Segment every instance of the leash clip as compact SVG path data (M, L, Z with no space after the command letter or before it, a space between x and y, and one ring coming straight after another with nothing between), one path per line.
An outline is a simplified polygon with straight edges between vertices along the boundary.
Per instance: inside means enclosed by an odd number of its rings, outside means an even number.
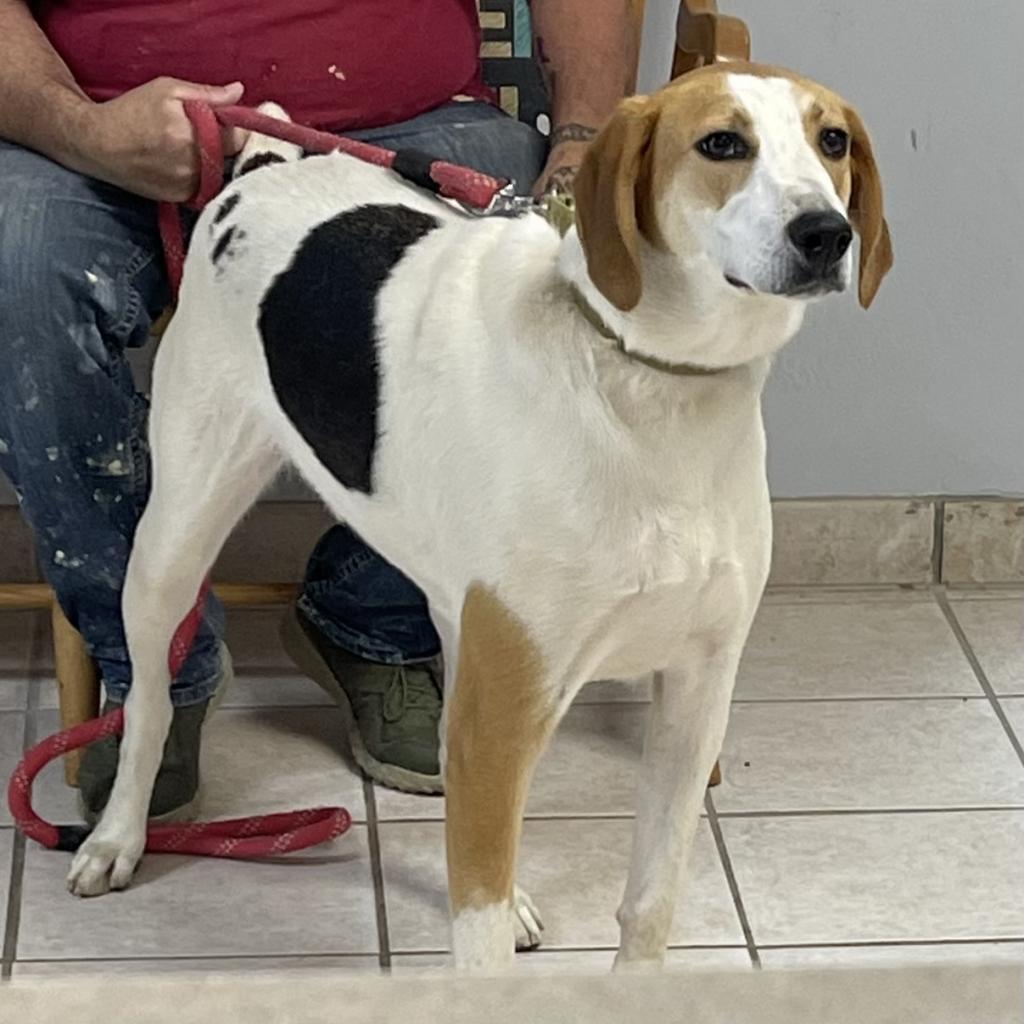
M480 218L490 216L517 217L537 208L537 201L531 196L523 196L515 194L515 181L509 181L502 188L495 192L488 204L484 208L456 200L457 207L471 216Z
M457 201L455 205L466 214L478 218L493 216L506 217L518 217L529 212L540 215L563 236L575 222L575 205L572 193L565 191L550 191L537 198L515 194L515 181L511 181L495 193L485 208Z

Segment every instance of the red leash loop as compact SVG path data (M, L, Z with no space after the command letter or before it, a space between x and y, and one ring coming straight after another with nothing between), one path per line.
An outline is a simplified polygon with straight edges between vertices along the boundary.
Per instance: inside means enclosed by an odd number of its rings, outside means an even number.
M145 851L161 852L240 859L274 856L325 843L345 833L351 825L351 816L343 807L328 807L219 821L184 824L152 825L147 830ZM68 752L105 738L123 734L124 714L120 709L107 715L60 732L34 746L16 767L8 786L8 805L16 826L29 838L50 849L75 851L90 831L85 826L56 826L40 818L31 805L32 783L46 765ZM169 648L168 663L172 679L178 674L190 650L201 621L209 584L205 580L197 600L175 633Z
M421 153L403 153L274 118L249 108L234 106L215 109L200 101L185 101L184 107L195 131L200 157L200 178L197 192L187 205L200 210L222 189L224 157L221 134L221 127L236 127L299 145L306 153L319 154L342 152L374 165L393 169L417 185L476 209L486 210L509 182L472 169L431 158ZM159 225L164 247L167 269L174 296L179 292L185 257L185 249L179 211L175 203L160 203Z

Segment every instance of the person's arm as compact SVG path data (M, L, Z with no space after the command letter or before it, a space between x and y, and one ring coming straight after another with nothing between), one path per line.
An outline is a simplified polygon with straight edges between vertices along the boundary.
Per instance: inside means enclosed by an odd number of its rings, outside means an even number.
M216 105L236 104L243 94L241 85L207 86L160 78L106 103L93 103L80 88L68 68L37 24L24 0L0 0L0 137L32 149L65 166L151 198L181 201L193 195L198 174L198 158L192 130L181 103L186 99L201 99ZM227 152L237 152L243 139L236 134L225 138Z
M534 0L531 7L537 55L552 102L551 151L547 165L534 190L539 193L553 186L569 188L587 145L610 115L618 102L632 90L638 44L630 0Z

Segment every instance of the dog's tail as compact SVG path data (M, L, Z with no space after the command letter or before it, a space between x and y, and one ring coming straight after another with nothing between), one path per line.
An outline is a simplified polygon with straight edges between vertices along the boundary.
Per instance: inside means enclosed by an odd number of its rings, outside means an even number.
M303 151L297 145L256 132L252 132L238 156L233 173L235 178L269 164L299 160ZM287 122L292 121L287 113L276 103L265 102L257 108L260 113Z

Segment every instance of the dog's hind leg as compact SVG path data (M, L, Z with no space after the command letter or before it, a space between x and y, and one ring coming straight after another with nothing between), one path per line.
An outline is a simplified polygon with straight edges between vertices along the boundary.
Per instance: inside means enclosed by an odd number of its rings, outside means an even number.
M722 746L741 644L707 650L707 643L697 643L690 663L655 675L638 790L638 804L631 863L626 890L617 916L622 930L615 969L658 967L663 962L681 879L694 839L709 775Z
M517 917L536 945L536 911L515 885L516 862L525 800L536 763L557 723L557 689L548 678L542 657L526 628L490 589L474 585L467 595L462 615L454 693L447 695L445 763L446 821L449 893L456 967L463 970L492 970L510 965L514 955Z
M191 327L173 321L158 358L150 427L153 491L138 527L124 585L122 607L133 681L125 706L125 726L116 780L100 822L73 859L68 881L70 891L87 897L127 886L142 852L149 804L172 716L169 688L168 651L173 634L195 600L203 580L228 535L273 476L281 460L258 417L244 406L240 387L231 385L231 368L208 366L202 333L185 336Z

